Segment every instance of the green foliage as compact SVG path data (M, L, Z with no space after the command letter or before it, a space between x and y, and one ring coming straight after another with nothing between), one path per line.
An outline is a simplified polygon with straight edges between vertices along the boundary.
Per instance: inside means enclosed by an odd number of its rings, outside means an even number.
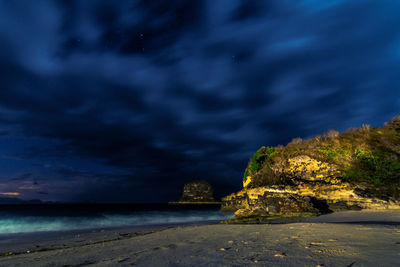
M243 175L243 179L247 179L245 178L250 175L249 166L248 166L245 171Z
M368 182L377 185L389 184L393 182L399 181L400 177L400 162L396 159L391 158L387 151L377 150L373 152L365 151L357 149L355 153L355 157L354 162L347 172L347 177L351 180Z
M244 178L255 173L260 170L265 162L265 161L272 162L272 159L274 155L275 149L276 148L271 147L267 147L263 146L254 154L250 160L248 167L246 169L244 174Z
M390 171L400 171L400 162L396 161L398 162L394 162L390 163L389 168Z
M252 172L256 172L260 169L261 165L256 161L251 161L250 166L250 170L251 168Z
M323 161L325 161L333 163L340 165L345 163L344 161L352 156L353 152L352 145L345 142L345 141L337 139L339 141L328 143L330 144L321 145L317 151L320 157L319 158Z
M361 150L363 149L357 148L355 152L355 156L358 158L364 159L368 159L372 157L370 156L372 156L370 152L366 151Z
M271 147L263 147L264 151L263 149L264 156L265 154L266 159L271 160L272 160L273 154L274 156L275 148Z
M319 151L321 153L328 159L330 160L334 160L338 155L338 153L334 151L331 147L323 147L325 148L320 148Z

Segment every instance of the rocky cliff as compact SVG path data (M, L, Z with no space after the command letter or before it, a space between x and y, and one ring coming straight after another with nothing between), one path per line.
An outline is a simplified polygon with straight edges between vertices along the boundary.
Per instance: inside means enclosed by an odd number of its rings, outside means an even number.
M205 181L193 181L184 185L184 188L183 193L179 201L177 202L173 202L173 204L192 204L190 203L196 204L207 203L214 204L218 203L218 201L212 188L210 184Z
M243 190L223 198L222 209L236 211L237 217L265 216L278 215L312 215L347 209L377 209L400 208L400 115L387 123L381 128L371 128L367 125L357 129L353 128L342 134L332 130L325 134L306 140L295 138L287 146L269 147L261 147L251 159L244 174L243 183Z

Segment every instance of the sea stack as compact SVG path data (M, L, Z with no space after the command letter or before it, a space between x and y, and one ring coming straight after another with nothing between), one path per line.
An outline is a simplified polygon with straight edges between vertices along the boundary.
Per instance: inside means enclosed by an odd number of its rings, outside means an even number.
M220 204L220 203L217 199L213 190L211 186L208 182L202 180L200 181L192 181L184 185L184 188L183 193L179 201L177 202L171 202L171 204Z

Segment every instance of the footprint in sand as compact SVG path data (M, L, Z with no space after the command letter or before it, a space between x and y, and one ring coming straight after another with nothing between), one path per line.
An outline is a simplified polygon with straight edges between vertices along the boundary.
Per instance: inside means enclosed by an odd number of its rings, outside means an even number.
M154 247L153 250L158 250L162 249L165 250L169 249L173 249L177 248L177 245L173 244L168 244L170 245L159 247Z
M319 249L311 251L314 253L321 253L335 255L341 255L345 253L346 251L343 249Z
M173 249L177 248L177 245L175 244L171 244L167 245L167 248L172 248Z
M321 242L311 242L310 245L315 246L322 246L325 245Z
M118 263L122 263L128 261L130 258L129 257L125 258L119 257L117 260Z

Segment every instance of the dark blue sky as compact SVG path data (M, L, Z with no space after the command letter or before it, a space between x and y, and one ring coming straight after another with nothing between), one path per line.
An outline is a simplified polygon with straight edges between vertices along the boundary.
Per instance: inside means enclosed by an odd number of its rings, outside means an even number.
M193 179L205 179L215 186L221 196L240 189L243 172L251 155L262 145L284 145L295 137L308 138L332 128L340 131L367 123L377 127L400 113L400 1L370 0L302 0L250 1L246 0L138 1L82 1L0 0L0 192L18 192L20 198L65 201L108 201L158 202L178 199L184 183Z

